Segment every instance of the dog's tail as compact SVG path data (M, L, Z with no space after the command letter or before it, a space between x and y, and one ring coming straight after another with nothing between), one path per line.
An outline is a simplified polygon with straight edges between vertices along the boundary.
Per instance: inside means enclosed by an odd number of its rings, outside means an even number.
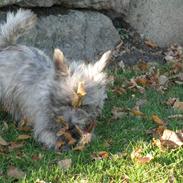
M5 47L7 46L16 44L16 40L22 35L28 31L29 29L33 28L36 22L37 18L35 14L31 11L29 10L25 10L19 9L15 14L11 12L8 13L6 22L0 25L0 47Z

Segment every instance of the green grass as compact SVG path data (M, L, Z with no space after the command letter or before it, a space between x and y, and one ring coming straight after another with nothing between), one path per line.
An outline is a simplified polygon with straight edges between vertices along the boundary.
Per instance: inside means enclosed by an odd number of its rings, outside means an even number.
M22 183L34 183L38 178L47 182L58 183L86 182L93 183L118 183L125 182L125 176L129 177L128 181L132 183L137 182L148 182L146 183L157 182L159 183L168 182L171 177L173 177L175 182L183 182L183 170L182 166L183 162L183 149L181 148L174 150L161 151L159 148L152 145L152 136L147 134L146 131L157 126L152 122L150 118L153 113L157 114L168 123L168 128L174 130L183 129L183 121L168 120L168 115L178 113L171 108L165 105L164 102L170 97L177 97L183 101L182 86L173 85L163 94L150 88L143 94L136 92L129 91L125 94L118 96L113 93L111 87L109 87L108 92L109 97L105 104L102 115L98 120L98 124L95 131L96 137L91 144L87 146L85 150L81 152L71 152L58 154L52 151L45 150L32 139L27 140L24 147L5 154L0 154L0 172L2 172L2 176L0 176L0 183L8 183L13 182L13 179L7 176L6 173L8 166L12 165L18 167L26 173L26 177L22 180L18 181ZM120 119L111 121L111 111L114 106L121 107L132 108L135 104L141 98L147 99L147 103L140 109L149 117L146 119L142 119L132 116L126 116ZM144 154L150 153L155 157L152 161L143 165L138 164L132 161L130 156L132 151L137 147L141 147ZM8 141L15 141L18 134L22 133L15 129L15 125L8 120L9 129L0 131L1 136ZM128 70L126 72L120 71L116 71L112 74L117 78L115 82L115 86L120 86L126 78L128 79L137 74L132 71ZM95 161L91 160L91 153L100 151L106 151L110 154L109 158L103 160ZM57 165L57 161L71 157L72 161L72 165L70 169L63 171ZM36 161L32 160L32 156L42 154L42 159ZM106 140L111 140L112 142L110 146L105 145ZM5 116L1 115L1 120L3 120ZM3 125L1 124L0 128L2 129ZM121 152L121 156L117 155Z

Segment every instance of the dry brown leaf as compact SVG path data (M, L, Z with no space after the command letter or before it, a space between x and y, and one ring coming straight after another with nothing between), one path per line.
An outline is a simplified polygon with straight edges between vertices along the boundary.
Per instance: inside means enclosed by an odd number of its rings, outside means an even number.
M177 99L174 103L173 108L183 111L183 102L177 101Z
M137 77L136 82L138 85L146 86L150 85L149 79L148 81L146 78L138 78Z
M158 128L156 128L154 136L161 136L166 128L164 125L160 126L162 125L158 126Z
M43 157L43 156L40 152L38 155L34 155L32 156L32 160L37 161L42 159Z
M153 48L157 48L157 44L153 41L149 39L146 39L145 42L145 44L149 47L155 49Z
M160 86L164 86L167 85L168 81L169 81L168 77L164 75L160 75L159 80L159 84Z
M115 119L119 119L128 115L128 111L126 109L118 107L113 107L111 113L112 111L112 119L117 120Z
M59 150L64 146L65 142L61 140L57 141L55 145L57 150Z
M63 135L68 142L68 144L72 145L76 143L76 140L72 137L71 133L67 132L66 131Z
M10 146L8 147L10 151L20 148L22 148L24 145L24 143L22 142L19 143L15 142L10 142Z
M71 167L72 163L72 160L70 159L66 159L58 161L58 166L60 169L67 170Z
M138 68L142 71L147 71L149 66L148 63L144 62L146 61L141 60L137 65Z
M31 138L31 136L26 134L22 134L18 136L17 139L18 140L26 140Z
M116 88L112 89L112 93L113 92L118 95L121 95L126 93L126 89L125 89L122 87L114 87Z
M109 157L109 156L108 152L104 151L99 151L101 152L93 153L91 156L93 160L101 160Z
M92 133L83 133L80 140L77 145L73 148L73 150L78 151L83 151L85 148L86 144L90 143L92 138Z
M166 104L169 106L173 106L176 101L180 99L174 98L169 98L167 102L166 100Z
M139 106L135 106L135 107L130 110L132 111L130 111L133 116L140 117L138 116L144 117L146 115L144 113L139 110Z
M85 149L85 145L83 144L79 145L78 145L72 149L75 151L83 151Z
M0 136L0 145L5 146L6 146L10 143L7 142Z
M65 129L69 129L69 126L67 122L66 123L63 116L59 116L58 118L57 116L56 122L63 125Z
M21 170L17 168L14 166L10 166L7 171L7 175L10 177L12 177L16 179L20 179L24 177L25 175L25 173Z
M63 128L62 128L56 133L57 137L61 136L65 133L67 129Z
M165 129L161 138L160 139L161 142L163 146L166 146L168 148L175 148L179 147L183 145L183 140L182 135L183 135L182 133L178 133L177 131L177 133L171 130Z
M142 153L142 149L140 148L138 148L134 150L131 154L131 159L136 162L140 164L145 164L150 162L153 158L154 157L150 154L145 155L147 156L142 156L141 153Z
M158 115L154 114L152 115L152 119L157 125L161 126L165 126L166 124L163 120L158 117Z

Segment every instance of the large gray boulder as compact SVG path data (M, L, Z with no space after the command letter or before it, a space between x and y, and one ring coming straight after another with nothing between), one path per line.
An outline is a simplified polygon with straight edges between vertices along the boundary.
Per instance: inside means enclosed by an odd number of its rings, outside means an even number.
M54 5L61 5L61 7L72 8L82 8L100 10L111 10L115 11L119 13L123 13L125 14L128 9L129 1L131 0L0 0L0 7L11 5L15 4L16 5L28 7L50 7Z
M40 17L36 26L30 33L22 37L19 41L22 45L23 42L24 44L34 46L39 48L51 56L54 48L58 48L62 49L67 58L72 59L76 59L76 60L80 59L84 60L91 61L96 58L98 54L107 50L113 48L120 39L120 37L118 33L114 27L111 20L103 14L95 12L87 11L85 12L73 10L69 10L65 14L54 16L56 15L42 16Z
M151 39L152 39L158 43L158 45L163 47L168 45L174 42L178 43L183 44L183 0L131 0L130 3L129 13L127 17L130 24L135 28L136 28L139 33L143 34Z

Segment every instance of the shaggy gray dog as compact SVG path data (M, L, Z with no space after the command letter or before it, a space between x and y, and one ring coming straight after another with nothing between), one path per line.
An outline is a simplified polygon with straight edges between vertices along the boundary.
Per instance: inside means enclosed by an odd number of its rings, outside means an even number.
M36 48L22 45L16 44L16 40L34 26L36 22L36 15L29 10L20 10L15 13L8 13L6 22L0 25L0 101L4 108L8 111L19 121L23 118L27 118L33 127L34 137L48 148L53 148L57 149L56 145L61 137L57 135L57 132L64 126L56 120L59 116L63 117L65 122L69 123L70 129L73 126L79 126L79 128L83 130L100 114L106 95L106 74L102 72L111 54L111 51L104 53L100 60L94 64L86 64L79 62L73 62L69 64L65 62L63 54L59 49L55 49L53 56L53 61L49 58L41 51ZM82 91L80 95L78 91L79 86Z

